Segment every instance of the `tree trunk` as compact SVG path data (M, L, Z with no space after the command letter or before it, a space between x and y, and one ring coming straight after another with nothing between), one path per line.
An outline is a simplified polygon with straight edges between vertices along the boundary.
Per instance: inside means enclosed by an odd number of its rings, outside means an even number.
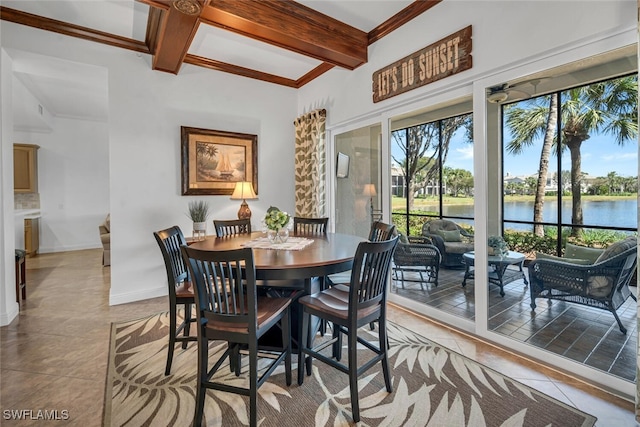
M575 137L565 143L570 150L571 162L571 181L572 203L572 222L571 237L579 237L582 232L582 227L578 227L584 224L583 219L583 214L581 202L581 149L580 150L582 140Z
M407 191L408 209L408 213L413 209L415 197L416 186L413 180L409 180L411 181L408 181Z
M543 221L543 213L545 190L548 172L550 153L554 138L557 126L557 104L558 106L557 94L553 94L550 98L549 110L548 115L543 145L541 153L536 191L534 205L534 215L533 219L534 223L539 223ZM542 224L534 224L534 236L544 237L544 228Z

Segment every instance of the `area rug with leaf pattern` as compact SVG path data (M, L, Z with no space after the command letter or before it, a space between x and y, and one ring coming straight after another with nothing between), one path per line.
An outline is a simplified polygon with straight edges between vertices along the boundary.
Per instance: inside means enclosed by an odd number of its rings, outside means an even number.
M567 405L393 323L388 323L390 364L392 372L393 393L387 393L379 364L362 375L359 379L361 420L358 425L369 426L593 426L596 418ZM177 344L170 376L164 376L167 353L169 322L168 313L160 313L151 317L112 325L111 340L103 417L105 426L189 426L193 421L197 365L195 341L184 350ZM262 426L352 426L347 375L318 361L314 361L312 376L306 377L303 385L297 386L294 362L294 384L286 386L283 366L279 367L259 390L258 407L258 423ZM233 426L248 425L248 399L242 396L209 390L205 403L205 426ZM244 375L237 377L226 367L217 372L226 381L236 384L246 382ZM210 351L212 360L226 348L226 343L212 342ZM363 327L361 334L377 341L376 332ZM358 351L367 356L368 351L364 347Z

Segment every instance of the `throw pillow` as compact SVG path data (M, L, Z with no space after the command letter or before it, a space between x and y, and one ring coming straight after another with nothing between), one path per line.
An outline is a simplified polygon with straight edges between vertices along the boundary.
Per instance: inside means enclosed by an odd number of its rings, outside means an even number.
M564 262L573 264L586 265L592 264L591 260L586 259L570 258L558 257L553 255L537 252L536 253L536 259L550 260Z
M589 260L591 263L595 263L598 258L604 251L604 249L585 247L567 243L565 248L564 257L569 258Z
M607 260L633 247L637 246L637 240L635 236L630 236L623 240L614 243L610 246L604 250L604 251L598 258L595 263L599 263Z
M442 236L445 242L461 242L462 240L459 230L454 230L450 231L442 230Z

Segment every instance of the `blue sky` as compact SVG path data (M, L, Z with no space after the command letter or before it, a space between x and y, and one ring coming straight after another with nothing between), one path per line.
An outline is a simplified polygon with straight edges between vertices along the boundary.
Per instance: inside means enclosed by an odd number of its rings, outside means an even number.
M634 177L638 175L638 162L637 143L631 142L619 147L609 136L595 135L582 143L582 171L591 176L605 176L610 172L615 171L620 177ZM536 174L538 169L541 143L533 147L527 147L520 155L508 155L505 159L505 174L509 173L516 176ZM473 171L473 145L462 142L462 138L454 137L451 144L447 160L447 166ZM570 162L569 151L563 154L563 170L570 170ZM556 171L556 156L551 157L550 171ZM396 154L398 150L392 146L392 151ZM397 145L392 141L393 146Z

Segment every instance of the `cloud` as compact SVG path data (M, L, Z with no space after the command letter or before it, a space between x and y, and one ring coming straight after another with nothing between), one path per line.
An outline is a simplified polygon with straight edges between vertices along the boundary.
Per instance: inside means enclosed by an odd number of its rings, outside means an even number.
M604 155L602 156L602 160L609 162L614 161L621 161L636 160L637 158L637 152L630 152L626 153L616 153L608 155Z
M458 158L463 159L473 159L473 145L469 145L459 148L458 148L454 151L459 154Z

